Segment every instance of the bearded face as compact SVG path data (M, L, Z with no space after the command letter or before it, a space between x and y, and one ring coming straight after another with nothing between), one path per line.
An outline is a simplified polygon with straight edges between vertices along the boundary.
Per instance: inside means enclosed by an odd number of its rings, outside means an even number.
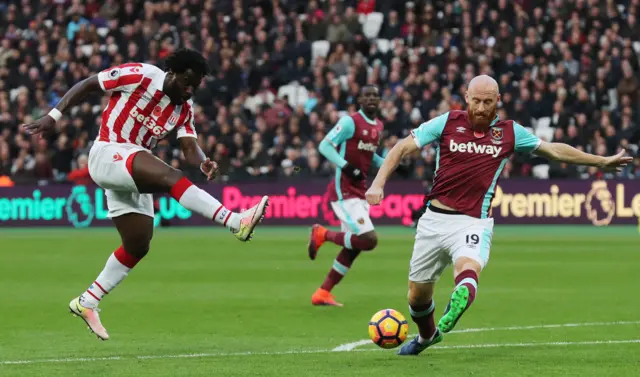
M473 125L483 129L488 128L491 123L495 118L497 113L497 106L500 96L495 91L474 91L476 90L467 92L466 97L468 105L468 113L470 121Z

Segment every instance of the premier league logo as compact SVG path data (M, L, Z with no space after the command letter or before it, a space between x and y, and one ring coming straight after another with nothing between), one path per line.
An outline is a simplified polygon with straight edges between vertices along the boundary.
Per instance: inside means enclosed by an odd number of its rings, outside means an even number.
M598 226L605 226L610 224L615 213L615 205L613 196L607 185L607 181L597 181L592 183L592 187L586 196L585 205L587 218L592 221L593 225Z
M65 207L66 214L69 221L74 227L79 228L89 227L95 215L94 207L91 201L91 198L84 186L75 186L67 200Z

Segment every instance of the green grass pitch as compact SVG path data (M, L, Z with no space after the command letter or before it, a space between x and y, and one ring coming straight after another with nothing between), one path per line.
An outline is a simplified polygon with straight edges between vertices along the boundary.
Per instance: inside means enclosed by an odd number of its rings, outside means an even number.
M480 279L478 299L444 342L417 357L399 358L394 350L383 351L370 344L352 344L367 338L367 321L377 310L390 307L407 315L406 278L414 231L406 228L381 228L378 250L361 256L341 285L334 292L344 308L311 307L309 298L324 278L339 248L329 244L323 247L316 262L309 261L306 252L307 228L260 228L251 244L238 243L227 231L216 229L158 229L149 255L102 304L101 316L112 340L100 343L67 308L68 301L83 291L101 269L109 253L120 244L114 229L79 230L9 229L0 230L0 376L392 376L409 375L442 376L637 376L640 347L640 308L637 277L640 264L639 234L636 227L496 226L490 262ZM452 285L450 268L436 290L437 315L443 311ZM416 333L415 325L410 321L410 334Z

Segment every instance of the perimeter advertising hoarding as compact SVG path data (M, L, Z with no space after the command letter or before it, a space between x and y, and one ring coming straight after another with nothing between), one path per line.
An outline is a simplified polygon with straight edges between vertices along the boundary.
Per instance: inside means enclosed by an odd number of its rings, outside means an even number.
M613 224L636 224L640 215L640 182L631 180L627 181L519 180L504 180L496 189L496 194L492 204L492 212L497 224L590 224L598 226ZM93 186L54 185L50 186L19 186L8 188L0 188L0 226L70 226L79 228L110 225L103 189ZM298 183L252 183L204 186L205 190L222 201L227 208L237 211L249 207L265 194L271 196L271 204L264 224L277 225L308 225L317 222L333 225L338 225L327 201L326 193L327 181L306 181ZM371 208L371 215L375 224L410 224L412 211L420 207L423 199L423 186L417 182L390 182L386 189L387 196L382 205ZM188 226L209 225L209 221L191 213L170 197L158 196L159 209L156 220L161 217L171 220L171 224Z

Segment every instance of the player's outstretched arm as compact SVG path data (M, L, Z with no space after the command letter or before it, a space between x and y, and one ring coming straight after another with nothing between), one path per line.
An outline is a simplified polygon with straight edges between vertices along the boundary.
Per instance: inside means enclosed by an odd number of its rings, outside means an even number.
M56 107L49 112L49 114L29 124L21 125L29 134L37 134L45 132L49 132L54 129L56 121L60 119L65 111L74 106L78 105L90 94L94 92L101 92L102 90L99 82L98 75L94 75L74 85L63 97L56 106Z
M384 186L391 175L396 169L403 158L408 155L417 151L418 147L413 136L408 136L398 143L390 150L380 168L371 186L367 192L366 197L369 204L376 205L380 203L384 196Z
M391 175L397 168L401 160L406 156L417 151L427 145L440 139L443 130L448 119L449 113L447 112L436 117L422 124L417 128L412 130L410 135L395 145L387 155L384 160L370 188L366 194L367 201L372 205L376 205L380 203L384 196L384 186Z
M594 166L607 171L621 171L624 166L633 161L633 157L625 156L626 151L622 150L617 154L613 156L599 156L583 152L567 144L554 142L552 143L542 141L536 151L536 154L545 157L550 160L559 161L579 165Z

